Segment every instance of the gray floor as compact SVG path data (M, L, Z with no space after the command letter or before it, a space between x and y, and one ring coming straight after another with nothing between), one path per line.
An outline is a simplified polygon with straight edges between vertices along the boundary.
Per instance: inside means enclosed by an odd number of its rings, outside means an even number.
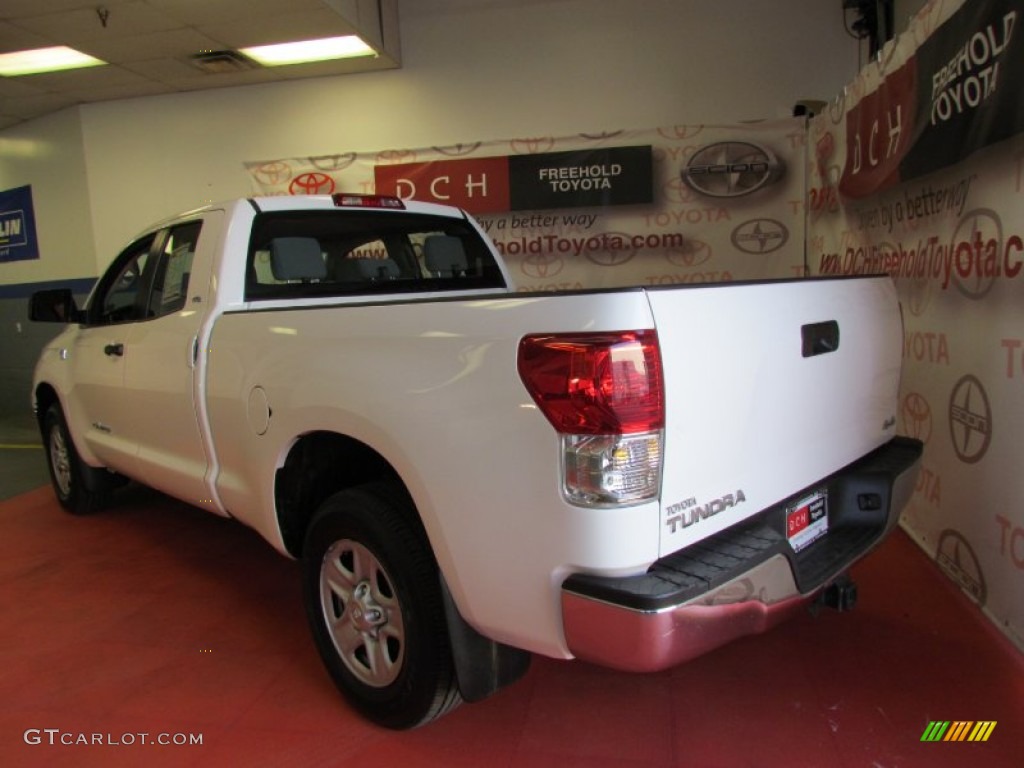
M30 416L23 417L7 417L0 420L0 500L11 498L49 483L49 479L38 430Z

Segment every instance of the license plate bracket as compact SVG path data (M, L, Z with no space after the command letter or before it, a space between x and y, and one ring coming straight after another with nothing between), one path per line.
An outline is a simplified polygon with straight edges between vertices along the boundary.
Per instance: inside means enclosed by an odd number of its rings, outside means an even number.
M799 552L827 534L828 530L828 508L827 489L820 489L806 495L786 509L786 533L787 539L794 552Z

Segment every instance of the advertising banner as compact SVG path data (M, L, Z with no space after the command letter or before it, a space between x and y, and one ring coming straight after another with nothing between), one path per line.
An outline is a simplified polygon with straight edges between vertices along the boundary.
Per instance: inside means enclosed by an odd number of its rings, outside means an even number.
M904 313L904 361L900 429L925 441L924 463L915 494L901 524L1016 644L1024 647L1024 479L1019 469L1024 443L1024 102L1021 98L1024 62L1024 0L929 2L901 35L809 127L808 251L812 274L890 273L896 281Z
M0 192L0 262L35 259L39 259L39 252L31 190L29 185Z
M940 22L941 4L932 3L900 43L884 50L877 66L872 65L849 92L857 102L848 105L845 114L846 158L839 187L844 196L857 198L880 193L892 186L956 164L975 152L1024 131L1024 101L1020 97L1024 84L1024 28L1019 28L1020 0L986 0L964 3ZM873 74L880 79L872 84Z
M254 193L264 195L347 192L384 194L463 207L478 220L510 265L519 291L662 285L802 276L806 271L804 245L805 121L794 119L734 125L679 125L648 129L474 143L447 146L246 162Z

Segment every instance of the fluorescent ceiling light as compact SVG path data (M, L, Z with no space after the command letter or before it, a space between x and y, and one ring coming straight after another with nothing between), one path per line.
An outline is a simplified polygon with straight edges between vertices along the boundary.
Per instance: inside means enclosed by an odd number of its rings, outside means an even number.
M244 48L238 49L245 55L265 66L278 66L331 60L345 58L376 55L375 51L356 35L345 36Z
M0 54L0 75L10 77L105 65L106 62L65 46L52 47Z

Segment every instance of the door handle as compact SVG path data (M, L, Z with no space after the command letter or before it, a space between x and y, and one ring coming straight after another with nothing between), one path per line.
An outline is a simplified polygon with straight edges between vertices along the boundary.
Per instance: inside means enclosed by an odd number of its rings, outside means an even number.
M124 347L123 343L109 343L104 348L104 353L109 356L123 356L124 352Z
M802 356L806 358L834 352L839 348L840 340L840 330L837 321L831 320L825 322L803 325L801 329L802 339Z

